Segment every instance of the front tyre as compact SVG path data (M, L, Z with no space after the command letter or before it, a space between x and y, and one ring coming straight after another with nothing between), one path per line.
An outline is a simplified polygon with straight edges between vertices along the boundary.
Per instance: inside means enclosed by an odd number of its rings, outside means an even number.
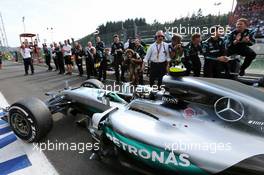
M17 136L23 140L27 142L36 142L43 138L48 134L52 127L53 123L52 117L51 113L45 103L40 100L36 98L29 98L25 99L15 103L10 107L9 112L9 123L12 129Z

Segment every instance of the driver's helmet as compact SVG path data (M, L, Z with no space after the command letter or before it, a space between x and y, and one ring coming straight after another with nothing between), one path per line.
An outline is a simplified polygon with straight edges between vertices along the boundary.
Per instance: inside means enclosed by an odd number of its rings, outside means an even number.
M186 72L186 68L182 65L178 65L180 66L174 66L169 68L169 74L172 76L178 77L185 76Z

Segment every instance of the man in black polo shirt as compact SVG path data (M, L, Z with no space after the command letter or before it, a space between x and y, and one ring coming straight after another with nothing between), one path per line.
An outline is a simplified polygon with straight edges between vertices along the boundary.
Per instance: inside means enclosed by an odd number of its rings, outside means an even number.
M186 75L189 76L192 70L195 77L199 77L200 76L201 68L201 62L199 56L202 52L201 41L201 35L197 33L192 35L191 42L187 44L184 48L184 56L183 63L186 69Z
M221 76L221 70L223 70L223 68L227 66L228 59L226 58L225 53L225 46L224 41L221 37L221 33L219 31L221 27L222 26L214 26L212 30L211 29L211 34L212 36L205 41L202 45L203 45L204 57L205 57L204 70L204 77L216 78L220 78Z
M124 50L124 46L122 42L120 42L119 37L118 35L114 35L114 41L111 48L111 56L112 54L114 58L113 63L114 68L115 72L116 81L119 82L120 77L119 68L121 65L121 81L125 81L124 74L125 72L125 68L123 64L124 60L123 56Z

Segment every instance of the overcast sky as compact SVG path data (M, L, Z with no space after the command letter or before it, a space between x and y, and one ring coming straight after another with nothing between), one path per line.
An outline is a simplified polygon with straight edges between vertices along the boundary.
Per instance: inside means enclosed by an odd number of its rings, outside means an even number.
M71 37L78 39L94 31L98 25L102 24L108 21L115 21L124 20L128 18L145 17L148 23L152 23L155 19L160 22L171 21L177 18L186 16L201 8L204 14L218 14L219 10L221 14L229 12L232 6L232 0L162 0L110 0L0 0L0 11L2 14L4 21L9 45L14 46L19 46L19 34L24 32L22 17L25 16L26 32L35 33L39 34L41 42L43 42L45 38L49 43L51 39L51 32L47 28L53 27L53 37L54 41L61 41ZM214 6L215 2L221 2L221 6Z

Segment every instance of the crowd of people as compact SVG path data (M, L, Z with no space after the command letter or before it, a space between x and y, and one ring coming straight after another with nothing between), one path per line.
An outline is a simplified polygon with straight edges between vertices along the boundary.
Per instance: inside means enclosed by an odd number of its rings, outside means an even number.
M106 48L104 43L98 35L96 38L96 45L92 46L92 42L88 42L86 47L83 48L81 44L77 42L66 40L62 43L54 43L49 46L43 43L43 49L47 66L49 71L56 70L59 74L72 75L74 64L78 67L79 76L83 76L85 71L88 79L92 76L97 78L102 81L106 81L107 71L110 65L115 72L116 83L128 81L135 85L144 83L143 74L146 65L148 65L149 71L149 82L152 87L156 80L159 87L162 83L162 77L168 72L170 67L183 66L186 68L186 76L192 74L197 77L201 76L202 65L200 55L204 56L205 60L203 68L203 73L204 77L217 78L231 78L230 73L232 67L230 55L240 55L246 58L240 68L239 75L244 77L245 71L256 57L256 53L250 48L255 42L254 35L248 28L249 24L247 19L241 18L236 23L236 29L226 36L222 36L220 30L220 26L215 26L211 33L211 37L204 41L201 40L201 35L197 33L193 34L190 42L185 46L182 42L182 37L175 33L169 44L164 41L165 36L162 30L155 33L155 42L149 46L146 53L143 46L144 44L139 38L131 39L124 45L117 34L113 36L113 43L111 48ZM32 63L31 54L32 50L23 43L20 50L24 60L25 71L25 75L28 75L29 66L31 69L31 73L34 74L34 68ZM53 68L50 61L53 60L55 67ZM83 67L87 67L84 72Z
M264 1L260 0L254 0L244 3L238 4L234 12L234 20L235 20L242 17L248 19L251 25L249 26L252 27L257 27L258 31L258 37L264 37Z

